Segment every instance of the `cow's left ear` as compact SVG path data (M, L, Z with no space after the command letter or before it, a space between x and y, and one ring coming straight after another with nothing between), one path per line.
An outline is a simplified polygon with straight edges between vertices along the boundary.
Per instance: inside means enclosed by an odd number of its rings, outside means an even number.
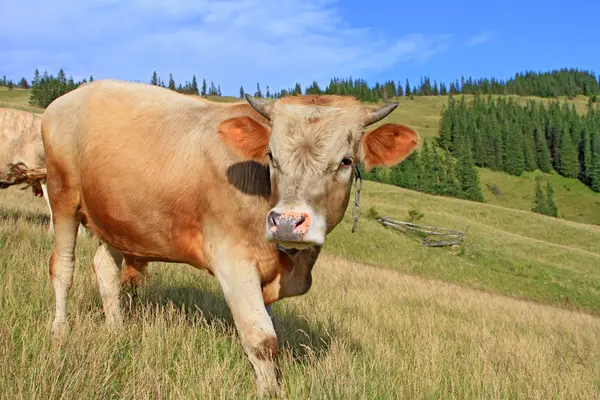
M218 132L221 138L231 150L245 158L259 162L262 164L268 162L267 150L268 150L270 135L270 128L247 116L228 119L222 122L219 126Z
M374 167L388 167L398 164L411 154L418 145L419 138L416 132L406 126L388 123L366 133L363 138L364 163L367 171Z

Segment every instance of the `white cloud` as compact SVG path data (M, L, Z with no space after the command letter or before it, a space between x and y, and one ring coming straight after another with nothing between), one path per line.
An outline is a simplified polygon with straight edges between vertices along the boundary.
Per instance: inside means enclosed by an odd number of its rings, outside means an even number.
M470 38L468 42L468 45L472 47L472 46L476 46L484 44L488 42L491 38L491 34L488 32L482 32Z
M200 80L202 76L221 84L224 93L237 94L240 83L249 91L254 91L259 81L263 92L267 83L273 89L292 87L297 81L307 85L314 79L324 83L333 76L357 76L384 71L402 62L422 63L445 50L450 35L408 34L404 36L383 38L371 29L350 27L340 13L334 0L228 0L219 2L206 0L167 0L160 3L149 0L136 0L125 2L115 0L61 1L50 6L40 0L25 1L5 0L3 7L3 22L0 26L0 38L0 56L9 76L31 75L36 67L47 67L53 74L61 67L74 76L86 76L91 73L97 78L109 77L147 82L155 69L165 81L171 71L177 82L190 79L193 72Z

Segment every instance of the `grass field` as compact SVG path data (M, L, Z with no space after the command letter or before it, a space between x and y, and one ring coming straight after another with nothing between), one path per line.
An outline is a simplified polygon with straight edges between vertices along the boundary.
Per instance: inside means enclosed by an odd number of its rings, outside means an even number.
M309 294L277 303L273 306L274 322L282 350L279 358L289 399L325 398L372 399L378 398L443 399L489 398L494 399L597 399L600 388L600 228L495 206L431 196L365 181L361 204L364 209L357 233L350 233L350 211L328 240L324 255L315 266L313 286ZM47 272L53 237L46 234L47 211L44 201L16 188L0 191L0 280L3 284L0 310L0 399L151 398L253 398L252 371L243 353L228 311L215 279L186 265L154 263L149 266L150 278L129 310L125 330L113 333L104 328L101 303L91 264L97 241L88 237L79 240L75 280L69 308L73 329L69 343L57 349L50 341L50 327L54 310L54 296ZM428 249L402 235L384 228L368 217L371 206L383 214L401 219L411 207L425 212L422 222L459 228L471 225L465 247L455 254L446 249Z

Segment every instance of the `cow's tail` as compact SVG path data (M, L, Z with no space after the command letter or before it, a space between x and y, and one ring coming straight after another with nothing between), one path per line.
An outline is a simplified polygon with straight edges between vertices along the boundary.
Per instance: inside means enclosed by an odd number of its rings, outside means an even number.
M5 189L11 186L22 184L26 184L27 185L21 189L24 190L31 186L35 192L42 190L41 189L40 185L46 181L47 170L45 167L37 168L28 168L24 163L20 162L15 164L10 163L2 170L0 170L0 189Z

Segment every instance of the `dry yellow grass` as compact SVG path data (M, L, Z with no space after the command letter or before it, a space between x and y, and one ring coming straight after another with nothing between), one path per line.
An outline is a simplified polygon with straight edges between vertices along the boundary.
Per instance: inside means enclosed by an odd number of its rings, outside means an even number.
M273 305L274 322L282 348L280 359L286 391L289 399L324 398L365 399L401 398L412 399L514 399L594 399L600 392L600 318L589 314L523 301L355 262L325 254L315 266L313 289L306 295ZM251 369L242 351L228 311L215 279L186 265L150 264L150 278L136 302L130 306L126 327L118 333L104 329L101 303L91 266L96 240L84 237L79 241L75 283L71 293L70 313L73 327L69 342L59 349L50 342L50 326L54 310L53 292L47 270L52 241L41 224L47 218L44 200L33 198L30 192L11 189L0 192L0 280L2 287L0 306L0 399L166 398L253 398Z

